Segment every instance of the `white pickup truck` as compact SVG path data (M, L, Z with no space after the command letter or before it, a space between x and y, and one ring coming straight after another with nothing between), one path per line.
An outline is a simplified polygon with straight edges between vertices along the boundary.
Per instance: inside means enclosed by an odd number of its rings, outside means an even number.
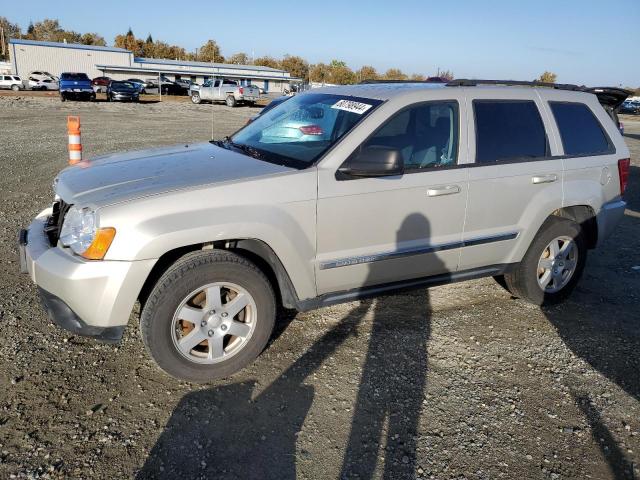
M260 93L258 88L250 86L240 86L236 81L223 79L215 79L206 81L203 85L192 85L188 91L194 104L199 104L204 101L210 102L219 101L224 101L228 107L234 107L240 102L244 102L252 106L260 97Z

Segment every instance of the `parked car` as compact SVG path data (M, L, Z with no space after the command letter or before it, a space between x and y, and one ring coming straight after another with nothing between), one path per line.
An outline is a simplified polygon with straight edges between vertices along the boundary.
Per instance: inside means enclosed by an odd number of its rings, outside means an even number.
M179 78L175 80L175 83L183 88L187 89L187 90L191 87L192 83L191 81L192 80Z
M6 89L10 89L16 91L24 89L24 85L22 80L20 76L14 75L0 75L0 88Z
M138 87L134 83L127 81L111 81L107 89L107 101L129 101L138 102L140 93Z
M216 79L204 82L203 85L192 85L189 90L189 94L193 103L198 104L204 101L210 102L219 101L224 101L228 107L234 107L239 103L246 103L252 106L260 97L260 93L257 88L250 86L240 86L236 81L223 79Z
M134 78L130 78L132 79L127 79L126 81L133 83L138 89L140 93L146 93L146 89L148 85L148 83L140 79Z
M48 72L44 71L33 71L29 73L28 78L33 78L37 80L44 80L48 79L56 81L60 80L59 79L58 77Z
M106 93L109 84L113 80L109 77L105 76L99 76L92 79L91 83L93 90L97 93Z
M263 94L267 94L268 92L262 87L258 87L258 86L254 84L250 84L249 86L258 90L261 95Z
M640 114L640 102L638 101L624 101L620 107L619 112L625 114Z
M59 86L61 101L65 101L68 99L80 99L94 101L96 97L96 93L94 92L91 80L85 73L63 72L60 77Z
M205 381L228 376L255 360L268 342L276 321L276 304L302 311L405 289L493 276L515 296L537 305L562 302L573 291L583 271L588 251L602 244L625 213L624 193L629 175L629 148L595 95L575 87L497 86L478 80L462 80L446 84L366 85L327 87L291 97L225 140L97 157L88 168L70 166L56 176L54 205L42 211L19 238L22 269L29 273L53 322L76 333L110 341L120 340L136 301L141 304L140 333L149 353L164 372L188 381Z
M28 85L31 90L59 90L59 85L58 81L49 78L42 80L38 80L32 77L30 77L28 81Z

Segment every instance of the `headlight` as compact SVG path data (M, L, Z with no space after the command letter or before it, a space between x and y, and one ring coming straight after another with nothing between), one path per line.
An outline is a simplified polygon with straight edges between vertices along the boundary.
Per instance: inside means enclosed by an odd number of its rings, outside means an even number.
M102 259L106 253L115 235L115 228L104 228L98 229L96 223L95 212L88 208L79 208L74 206L70 208L65 217L60 235L60 240L63 245L72 249L75 253L88 259L97 260Z

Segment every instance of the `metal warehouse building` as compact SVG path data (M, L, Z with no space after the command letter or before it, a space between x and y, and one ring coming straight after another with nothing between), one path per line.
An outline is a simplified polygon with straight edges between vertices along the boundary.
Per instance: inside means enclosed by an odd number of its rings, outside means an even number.
M9 49L13 73L26 78L31 71L45 71L57 76L64 72L82 72L93 78L99 76L108 76L115 79L123 80L129 78L157 78L160 74L172 80L183 78L199 83L214 77L237 80L244 84L253 84L264 89L268 92L281 92L296 80L287 71L261 66L182 61L135 57L131 51L119 48L15 39L9 39Z

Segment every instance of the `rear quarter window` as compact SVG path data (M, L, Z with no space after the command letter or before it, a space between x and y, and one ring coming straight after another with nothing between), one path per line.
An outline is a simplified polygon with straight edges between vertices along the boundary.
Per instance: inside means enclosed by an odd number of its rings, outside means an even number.
M543 122L535 102L531 100L483 100L473 100L473 105L476 127L476 163L487 164L503 161L517 161L548 157L548 144Z
M573 156L609 153L613 151L612 145L603 128L591 110L586 104L575 102L548 102L556 122L561 138L565 155Z

